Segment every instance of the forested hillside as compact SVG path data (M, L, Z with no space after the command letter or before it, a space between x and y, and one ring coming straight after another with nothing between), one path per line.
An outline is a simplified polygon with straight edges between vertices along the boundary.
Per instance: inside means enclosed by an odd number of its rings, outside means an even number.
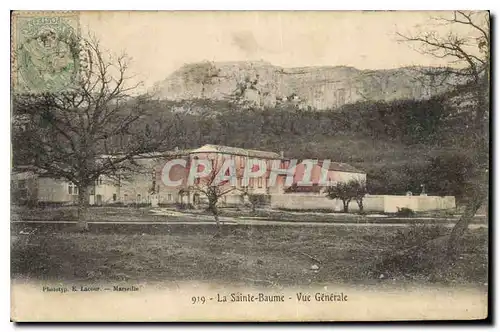
M149 114L133 126L146 127L146 133L155 134L159 127L168 131L166 140L160 149L166 150L195 148L205 144L216 144L283 152L287 158L329 159L333 161L349 163L367 172L370 193L403 193L409 190L418 193L423 183L432 193L461 195L455 180L443 181L443 176L453 179L460 179L468 163L467 152L475 148L468 145L468 138L464 135L470 119L466 118L467 112L459 113L448 96L442 95L425 100L366 101L348 104L338 108L318 111L301 109L292 103L284 103L274 107L262 108L245 107L230 100L197 99L178 101L158 100L141 98L132 100L122 108L122 112L133 114L137 107ZM14 165L30 163L30 147L25 145L22 135L29 135L29 127L17 131L15 126L13 143ZM115 137L108 147L109 153L119 153L129 140L127 133ZM450 166L456 169L449 172Z
M457 189L442 181L434 181L437 176L442 178L449 161L457 168L450 177L460 178L461 167L466 167L467 161L468 140L462 133L469 119L456 114L456 109L450 105L447 96L440 96L427 100L398 100L390 102L360 102L325 111L304 111L291 104L284 104L279 107L259 109L241 108L231 102L200 99L185 101L151 101L148 106L155 110L156 118L171 123L168 143L164 147L167 151L176 147L183 149L199 147L204 144L216 144L284 152L286 157L324 159L348 163L367 171L371 193L403 193L407 191L420 192L422 184L435 193L448 194ZM466 155L457 159L456 155Z

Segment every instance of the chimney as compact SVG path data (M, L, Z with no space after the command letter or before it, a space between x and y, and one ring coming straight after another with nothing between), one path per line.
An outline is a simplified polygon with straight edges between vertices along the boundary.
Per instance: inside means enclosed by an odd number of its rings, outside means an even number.
M284 150L280 151L280 158L283 159L284 157L284 151L282 151Z

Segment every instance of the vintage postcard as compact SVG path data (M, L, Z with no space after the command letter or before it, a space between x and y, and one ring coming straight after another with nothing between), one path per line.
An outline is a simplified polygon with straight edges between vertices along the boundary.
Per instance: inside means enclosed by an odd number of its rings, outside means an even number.
M231 11L93 11L13 11L11 17L11 288L11 319L16 322L245 322L483 320L489 317L489 203L490 16L488 11Z

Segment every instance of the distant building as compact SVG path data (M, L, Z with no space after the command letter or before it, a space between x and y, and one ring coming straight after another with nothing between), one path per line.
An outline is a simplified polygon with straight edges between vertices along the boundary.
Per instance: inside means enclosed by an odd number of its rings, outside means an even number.
M235 167L236 178L234 183L227 182L220 186L226 190L231 190L221 198L222 204L239 204L243 199L242 195L244 192L256 194L268 194L271 192L268 186L269 171L274 160L280 160L280 155L274 152L216 145L207 144L197 149L191 150L186 156L186 167L179 166L171 169L169 176L174 179L182 179L182 184L177 187L179 191L177 195L179 202L188 203L197 203L205 198L194 187L204 185L199 182L193 186L187 185L188 175L191 165L195 159L203 159L211 161L213 170L217 171L221 171L222 166L227 159L233 160ZM252 166L252 171L258 171L260 166L266 167L268 171L261 176L249 179L247 184L243 181L244 175L244 170L251 158L257 164Z
M324 165L322 160L319 160L313 165L311 170L307 169L307 171L310 175L311 186L300 186L299 183L305 180L306 164L299 160L297 164L292 186L286 186L285 192L321 193L327 187L343 181L346 183L352 180L356 180L362 182L366 182L366 173L346 163L330 162L328 166ZM286 160L284 164L288 167L290 160ZM323 165L326 168L323 170Z
M234 161L236 177L235 181L222 184L223 188L232 189L220 199L222 204L237 204L242 202L242 193L274 195L283 193L290 189L286 182L287 174L278 174L273 185L271 185L271 168L277 164L284 170L290 166L290 159L285 159L283 155L275 152L207 144L199 148L190 150L181 150L144 154L133 158L138 170L131 172L119 174L113 177L102 176L88 189L90 205L122 204L165 204L186 203L195 204L203 201L204 197L195 188L203 184L198 182L188 186L188 177L191 166L196 159L211 160L213 168L222 167L223 162L229 159ZM25 167L14 170L11 177L13 202L20 204L73 204L77 202L79 188L66 179L56 179L32 167ZM354 178L366 180L366 174L347 164L331 162L327 172L328 185L340 181L348 181ZM311 177L313 184L308 190L313 192L318 190L322 168L321 162L313 167ZM260 167L268 169L257 177L248 178L248 183L244 183L244 171L250 159L253 160L251 172L258 172ZM303 179L305 168L300 162L296 167L292 185ZM184 165L174 165L168 168L168 174L164 174L167 162L176 159L185 160ZM180 180L177 186L166 186L164 180L166 176L173 181Z

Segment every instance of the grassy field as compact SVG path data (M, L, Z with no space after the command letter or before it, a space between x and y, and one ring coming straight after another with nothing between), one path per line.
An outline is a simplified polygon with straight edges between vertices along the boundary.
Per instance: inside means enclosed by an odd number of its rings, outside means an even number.
M216 231L214 225L204 224L193 225L185 224L154 225L114 224L92 224L88 233L75 232L74 225L54 224L34 224L13 223L11 227L11 269L13 278L27 278L41 280L150 282L184 280L211 281L227 283L240 282L251 285L267 286L280 285L307 285L334 282L344 282L365 284L385 282L455 284L474 284L482 287L487 281L487 229L470 230L463 242L462 250L455 260L443 260L440 253L428 253L416 258L408 257L408 263L390 267L384 265L385 259L397 251L414 245L438 235L444 235L450 230L440 226L397 227L313 226L275 226L225 225L221 238L213 238Z
M89 207L87 213L87 221L168 221L165 216L150 214L150 208L114 207L109 206L107 207ZM73 221L77 220L77 206L46 207L44 208L33 208L17 207L13 206L11 209L11 220L58 221ZM175 221L178 219L172 218L168 218Z
M241 220L264 220L297 222L362 223L396 223L409 222L398 218L396 215L381 215L377 217L354 214L330 213L326 211L293 211L262 209L253 212L249 209L229 208L220 209L221 216L230 221L237 222ZM104 207L89 207L87 215L87 221L116 221L125 222L129 221L148 222L178 222L201 221L213 221L213 217L209 212L202 210L178 210L174 208L157 208L153 209L148 207L137 208L129 207L117 207L108 206ZM72 206L37 208L26 208L13 206L11 210L11 220L18 221L22 220L31 221L77 221L77 208ZM415 216L421 218L418 222L431 224L442 223L450 223L450 218L457 218L457 211L432 212L419 213ZM475 217L474 223L483 224L487 223L487 217Z

